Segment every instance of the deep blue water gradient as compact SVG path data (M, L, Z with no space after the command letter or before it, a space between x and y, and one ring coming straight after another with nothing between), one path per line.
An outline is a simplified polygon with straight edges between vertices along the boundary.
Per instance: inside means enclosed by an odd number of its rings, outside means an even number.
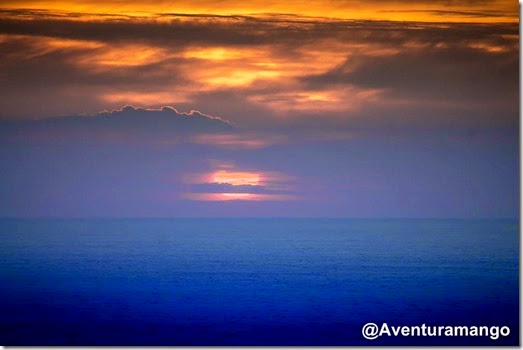
M241 219L17 220L0 220L0 345L470 345L517 345L519 337L518 271L519 225L518 220L402 220L302 219ZM484 337L387 337L367 341L360 332L366 322L386 322L390 325L453 325L510 326L511 336L494 340Z

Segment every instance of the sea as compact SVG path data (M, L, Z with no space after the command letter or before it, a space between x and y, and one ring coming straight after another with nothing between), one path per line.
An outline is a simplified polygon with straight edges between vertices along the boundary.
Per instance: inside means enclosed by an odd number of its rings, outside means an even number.
M258 346L269 345L323 346L374 345L519 345L519 221L510 219L489 220L439 219L221 218L191 219L0 219L0 345L78 345L161 346L194 345ZM510 333L493 340L490 336L398 336L383 334L375 339L365 339L361 328L368 323L391 326L458 326L509 327Z

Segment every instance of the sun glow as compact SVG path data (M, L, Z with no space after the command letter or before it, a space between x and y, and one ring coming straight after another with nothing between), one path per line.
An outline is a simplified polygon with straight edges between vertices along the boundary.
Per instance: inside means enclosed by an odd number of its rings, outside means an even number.
M253 196L253 195L249 193L222 193L220 194L231 199L250 199L248 198Z
M229 184L234 186L249 185L254 186L259 185L260 181L260 175L256 173L244 172L232 172L221 170L213 174L213 182L221 184Z
M297 200L300 198L293 193L290 184L291 178L283 174L269 171L258 172L244 171L236 171L234 167L226 166L212 172L197 174L187 174L184 182L190 186L195 186L182 195L184 198L197 201L288 201ZM199 191L199 186L205 186L202 188Z

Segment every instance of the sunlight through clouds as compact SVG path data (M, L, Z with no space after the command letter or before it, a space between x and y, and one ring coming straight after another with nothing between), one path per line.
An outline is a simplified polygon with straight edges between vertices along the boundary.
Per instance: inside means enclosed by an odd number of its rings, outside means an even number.
M183 194L184 198L197 201L229 201L233 200L250 201L282 201L297 200L301 197L292 190L292 177L277 172L267 171L242 171L231 165L225 165L225 168L215 170L208 173L186 175L185 182L191 190Z

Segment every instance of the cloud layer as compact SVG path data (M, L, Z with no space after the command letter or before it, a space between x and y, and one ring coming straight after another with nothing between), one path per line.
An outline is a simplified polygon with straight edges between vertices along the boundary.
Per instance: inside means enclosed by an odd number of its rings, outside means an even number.
M4 97L0 103L0 118L38 118L59 115L74 115L81 112L92 113L119 105L132 104L155 108L168 104L187 110L198 109L227 117L238 125L256 128L285 125L315 127L322 125L344 126L439 125L461 125L476 127L513 125L517 122L518 104L518 27L516 23L452 23L402 22L336 19L283 15L224 15L164 13L155 17L135 17L115 18L107 15L12 9L0 13L0 47L2 67L0 92ZM463 1L460 6L476 6Z
M179 112L172 107L163 107L159 109L149 109L130 106L126 106L120 109L101 112L95 115L87 116L72 116L58 117L38 120L6 121L0 124L0 133L3 143L17 142L21 141L62 143L67 142L76 143L80 142L101 144L99 143L146 143L159 145L174 145L183 142L189 142L196 135L208 135L230 133L235 130L234 126L228 121L218 117L209 116L198 111Z

